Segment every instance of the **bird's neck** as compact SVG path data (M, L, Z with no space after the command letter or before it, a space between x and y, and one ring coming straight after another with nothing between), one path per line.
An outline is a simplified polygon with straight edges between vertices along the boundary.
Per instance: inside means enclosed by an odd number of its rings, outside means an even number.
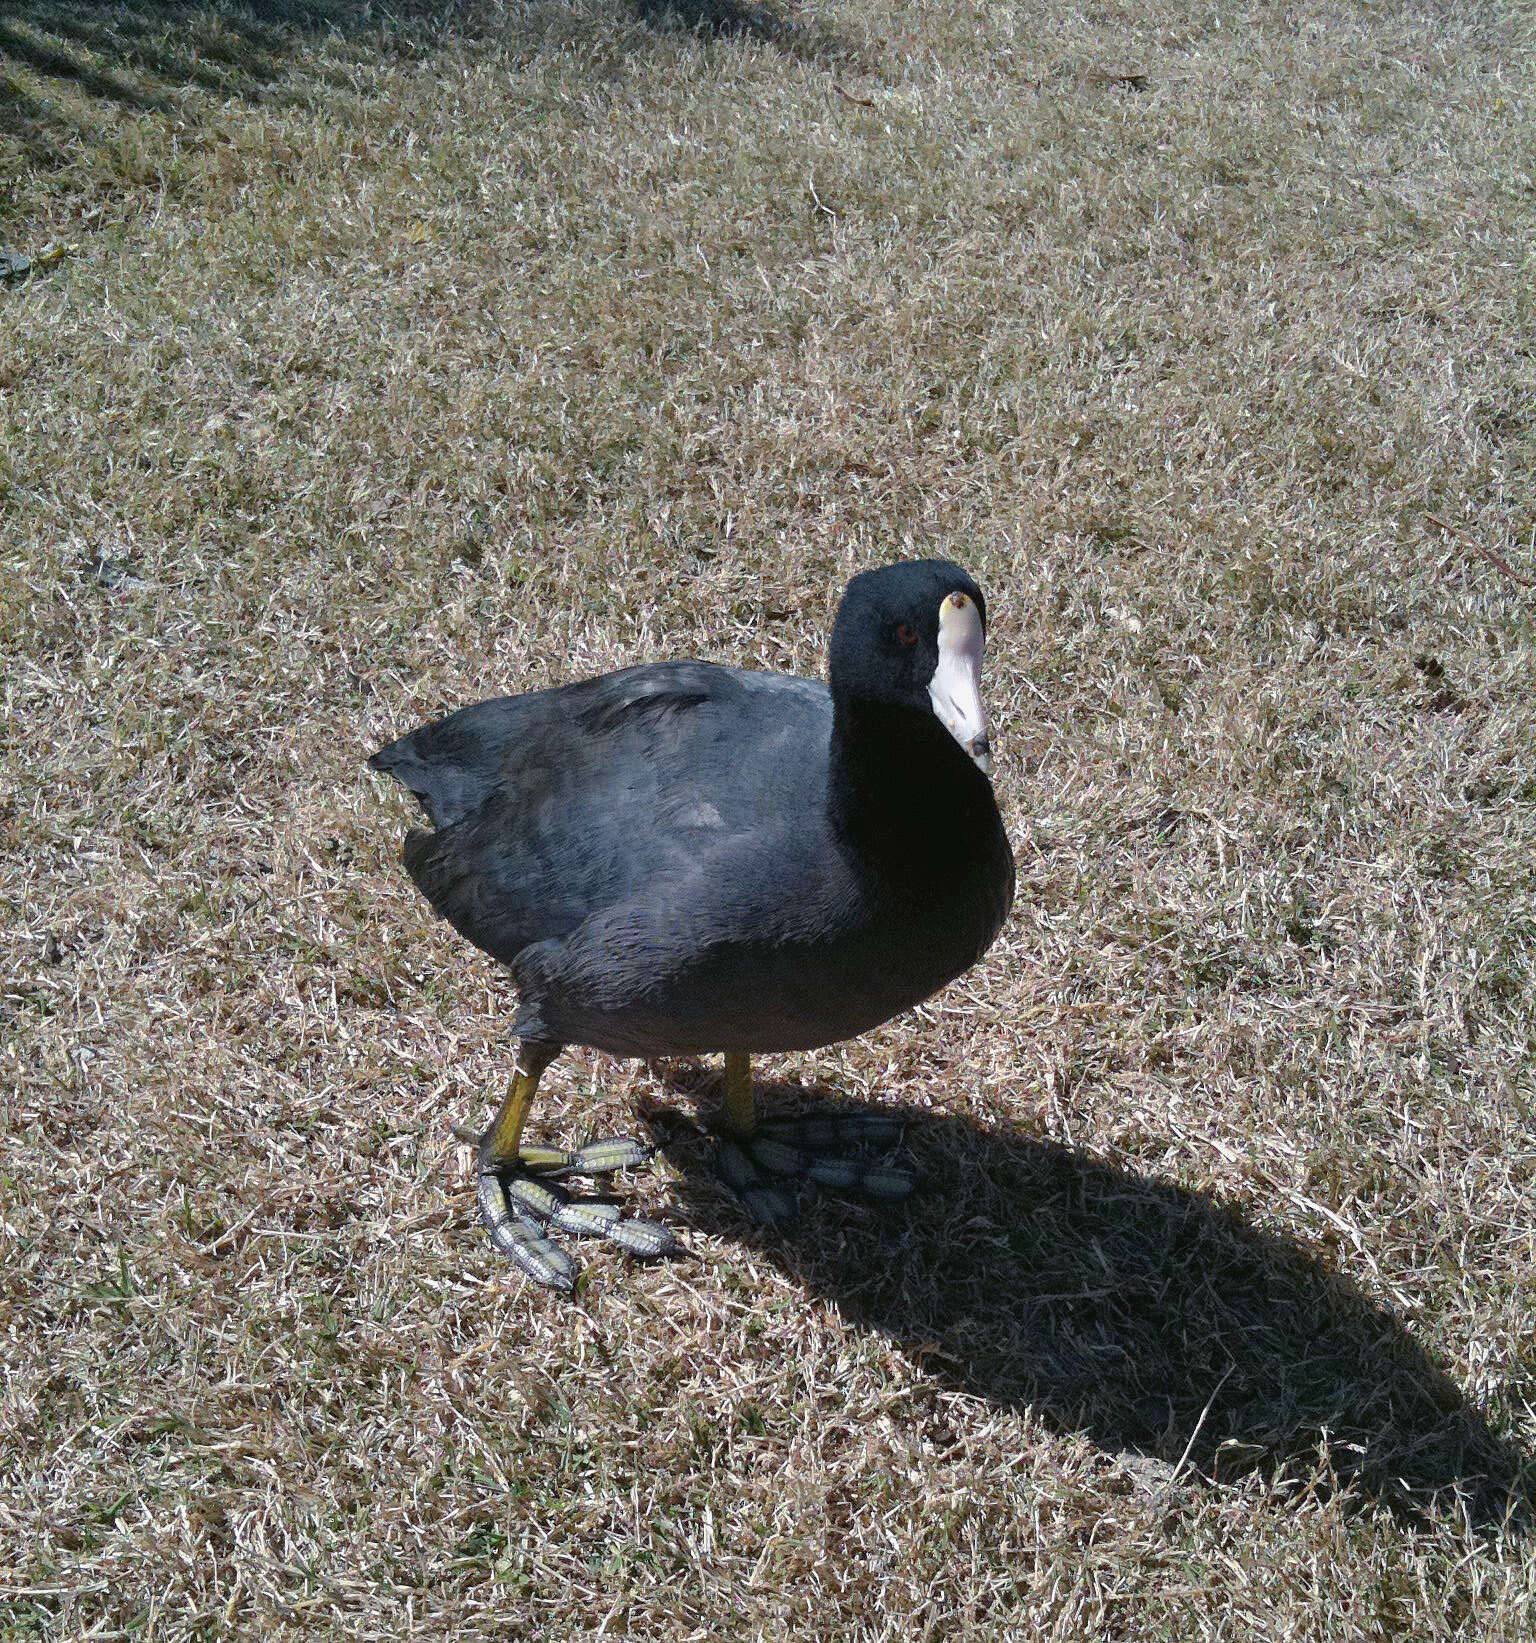
M978 810L993 807L989 782L934 715L924 709L854 698L836 702L830 751L832 820L837 829L867 848L872 842L903 852L929 858L936 845L975 824Z

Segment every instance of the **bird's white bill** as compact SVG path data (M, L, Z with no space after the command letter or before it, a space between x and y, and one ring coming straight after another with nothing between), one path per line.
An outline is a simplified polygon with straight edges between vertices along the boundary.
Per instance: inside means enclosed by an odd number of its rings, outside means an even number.
M953 592L940 605L937 666L928 687L935 714L985 774L991 775L991 755L980 691L980 681L985 635L976 603L965 593Z

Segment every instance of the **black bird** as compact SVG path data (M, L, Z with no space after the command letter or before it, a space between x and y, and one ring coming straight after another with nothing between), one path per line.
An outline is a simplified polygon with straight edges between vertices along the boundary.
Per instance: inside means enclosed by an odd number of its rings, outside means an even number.
M574 1150L522 1145L523 1127L542 1071L569 1042L641 1058L724 1052L727 1127L721 1170L762 1220L791 1212L763 1170L896 1199L912 1190L909 1173L825 1155L858 1140L895 1140L894 1122L811 1117L774 1127L755 1120L749 1054L809 1049L857 1035L928 997L983 956L1012 902L1015 865L989 779L990 755L979 691L985 622L983 593L959 565L935 560L901 563L854 576L838 609L829 651L829 683L686 660L638 666L572 685L474 704L388 745L369 761L416 794L436 830L407 833L403 861L432 906L469 940L510 967L521 1002L511 1026L519 1045L513 1086L480 1141L478 1200L493 1243L538 1281L569 1291L577 1269L548 1230L601 1234L638 1255L660 1255L678 1247L664 1226L622 1216L614 1204L572 1199L557 1181L643 1163L650 1149L625 1137Z

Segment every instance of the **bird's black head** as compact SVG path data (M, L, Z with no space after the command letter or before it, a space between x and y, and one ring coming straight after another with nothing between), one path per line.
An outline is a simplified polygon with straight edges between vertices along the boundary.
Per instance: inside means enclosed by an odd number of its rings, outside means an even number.
M829 652L829 684L836 703L908 707L934 714L984 772L990 769L990 752L979 686L985 627L985 600L978 585L961 567L947 560L907 561L861 573L849 582L834 623Z

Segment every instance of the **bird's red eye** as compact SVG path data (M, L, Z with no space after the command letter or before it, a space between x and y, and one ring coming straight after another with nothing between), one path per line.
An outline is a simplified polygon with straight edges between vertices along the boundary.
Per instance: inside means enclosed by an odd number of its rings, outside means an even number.
M919 638L917 632L910 624L904 622L895 627L895 636L899 644L905 647L915 646Z

